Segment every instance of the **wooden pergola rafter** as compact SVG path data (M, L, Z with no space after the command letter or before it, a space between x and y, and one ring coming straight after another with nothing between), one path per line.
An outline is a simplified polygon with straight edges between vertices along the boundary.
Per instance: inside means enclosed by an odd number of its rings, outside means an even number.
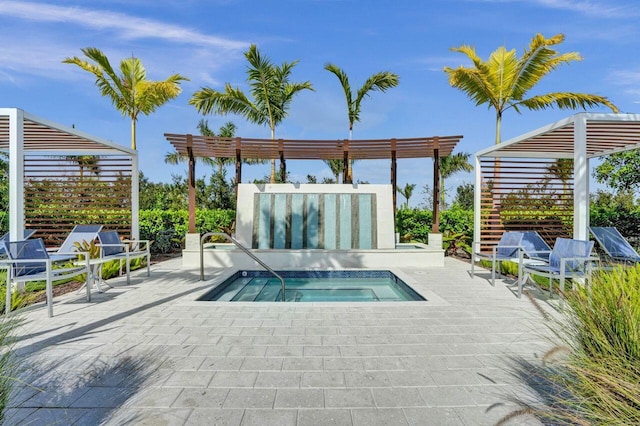
M343 171L343 180L346 184L347 170L347 160L387 159L391 160L390 180L393 188L393 196L394 212L396 207L397 159L416 158L434 158L433 230L438 233L439 223L439 157L450 155L463 136L438 136L414 138L351 140L303 140L283 139L229 138L184 134L165 133L165 137L173 146L178 154L189 158L189 232L195 232L195 158L200 157L231 158L235 160L236 172L236 182L241 182L242 159L280 160L280 173L283 181L286 176L286 160L343 160L345 165Z

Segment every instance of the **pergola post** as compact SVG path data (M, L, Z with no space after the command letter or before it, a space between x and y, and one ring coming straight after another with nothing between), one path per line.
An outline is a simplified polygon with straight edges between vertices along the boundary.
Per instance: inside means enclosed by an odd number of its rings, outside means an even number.
M343 143L343 176L342 180L343 184L350 183L349 181L348 170L349 148L349 144L348 140L344 140Z
M574 171L574 198L573 202L574 208L574 215L573 238L581 240L588 240L589 212L589 161L587 155L587 133L586 118L584 114L576 115L574 126L574 159L573 163Z
M241 140L238 136L235 139L236 150L235 151L235 182L236 180L235 189L235 197L237 203L238 190L238 186L241 182L242 167L241 148Z
M23 124L24 126L24 112L19 109L8 109L9 123L9 174L10 178L9 193L9 224L10 238L12 241L21 240L24 229L24 136Z
M434 137L434 145L433 156L434 160L433 165L433 206L432 233L439 233L440 201L439 203L441 189L440 188L439 155L438 143L438 139Z
M481 209L482 187L482 175L480 159L478 155L474 155L474 171L475 177L474 184L474 232L473 241L481 241Z
M132 156L131 188L131 238L135 240L140 239L139 226L139 161L137 153Z
M279 138L278 146L279 144L279 150L280 172L280 179L282 183L286 183L286 164L285 160L284 151L283 140Z
M393 139L391 141L391 182L393 197L392 195L393 202L393 206L394 222L395 224L395 219L397 208L397 176L396 141L397 140Z
M187 139L188 169L188 233L196 233L195 218L196 203L195 172L195 159L193 153L193 146L192 135L188 134Z

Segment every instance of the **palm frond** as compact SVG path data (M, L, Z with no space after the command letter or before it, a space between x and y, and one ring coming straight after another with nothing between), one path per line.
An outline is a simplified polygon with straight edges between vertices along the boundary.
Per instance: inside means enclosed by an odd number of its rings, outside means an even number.
M532 97L518 103L532 110L542 110L553 107L561 109L585 109L600 106L605 106L611 109L614 113L618 113L618 108L605 97L596 95L570 92L556 92Z
M385 70L384 72L379 72L374 74L369 77L357 92L357 95L354 104L354 108L356 119L355 121L359 121L359 115L361 108L361 102L365 97L370 96L370 92L376 91L385 92L390 88L396 87L399 83L399 79L398 75Z
M340 83L344 93L346 101L350 124L351 124L356 120L352 120L352 107L353 103L352 96L352 92L347 74L340 68L336 64L328 63L324 65L324 69L334 74L338 79Z

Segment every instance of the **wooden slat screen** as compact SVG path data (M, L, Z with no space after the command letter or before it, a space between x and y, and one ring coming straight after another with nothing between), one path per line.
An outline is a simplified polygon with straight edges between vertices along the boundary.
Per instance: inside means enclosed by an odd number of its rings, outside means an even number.
M573 166L571 160L522 159L506 159L482 158L481 163L481 241L497 243L504 231L537 231L552 248L557 237L571 237L573 228ZM480 248L484 251L490 251L489 245Z
M198 157L236 158L236 150L240 150L241 158L278 159L281 151L285 159L307 160L320 159L343 159L345 151L350 159L389 159L393 149L397 159L408 158L426 158L434 156L434 149L438 149L440 156L450 155L463 136L440 136L417 138L387 139L357 140L306 140L238 138L211 137L207 136L165 133L165 137L182 156L187 154L187 138L191 139L193 156Z
M132 162L129 156L39 156L31 155L25 157L24 170L25 194L25 227L38 230L36 237L43 238L47 246L58 246L76 224L103 224L105 230L117 230L122 236L131 237L131 186Z

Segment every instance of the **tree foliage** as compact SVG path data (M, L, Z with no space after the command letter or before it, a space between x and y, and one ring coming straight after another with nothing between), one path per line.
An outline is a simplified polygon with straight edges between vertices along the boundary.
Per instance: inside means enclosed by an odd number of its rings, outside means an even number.
M450 85L464 92L477 106L485 104L496 110L496 144L501 143L501 122L504 111L512 109L519 113L523 107L530 110L541 110L554 107L561 109L583 109L600 106L608 107L614 112L618 112L618 108L605 97L596 95L572 92L553 92L528 97L529 92L547 75L560 66L583 59L578 52L560 53L553 48L564 41L564 34L558 34L547 39L541 34L535 34L521 58L517 56L515 49L509 51L503 45L491 53L487 62L477 55L475 48L468 45L461 45L450 50L466 55L473 63L473 67L443 68L449 79Z
M364 99L371 96L371 92L379 91L384 93L389 89L395 87L399 84L399 79L398 75L389 71L384 71L375 73L368 77L361 87L354 93L352 89L346 72L333 63L327 63L324 68L336 76L340 83L344 93L347 106L347 111L349 126L349 140L351 140L354 123L360 121L361 104ZM351 183L353 180L352 166L353 160L349 158L347 168L347 181L344 183Z
M116 109L131 120L132 131L131 138L131 148L136 150L136 123L140 114L149 115L161 106L178 96L181 92L180 83L189 79L177 73L162 81L147 80L147 72L140 59L134 57L122 59L120 63L120 74L115 71L104 53L94 46L80 49L89 61L74 57L64 58L63 63L74 64L95 76L95 83L102 95L110 98Z
M614 154L607 156L601 164L594 169L594 176L597 181L619 191L636 190L640 187L640 150L637 149Z
M271 132L271 139L275 139L275 129L287 116L294 96L304 90L314 90L309 81L299 83L290 81L292 71L299 61L284 62L279 66L273 64L268 57L261 55L256 45L251 45L245 56L249 64L247 71L247 80L249 84L251 99L240 88L234 87L229 83L225 84L224 91L219 91L209 87L203 87L193 95L189 102L199 112L203 114L215 113L224 115L231 113L240 115L250 122L259 125L267 125ZM275 183L275 159L272 160L270 181Z

